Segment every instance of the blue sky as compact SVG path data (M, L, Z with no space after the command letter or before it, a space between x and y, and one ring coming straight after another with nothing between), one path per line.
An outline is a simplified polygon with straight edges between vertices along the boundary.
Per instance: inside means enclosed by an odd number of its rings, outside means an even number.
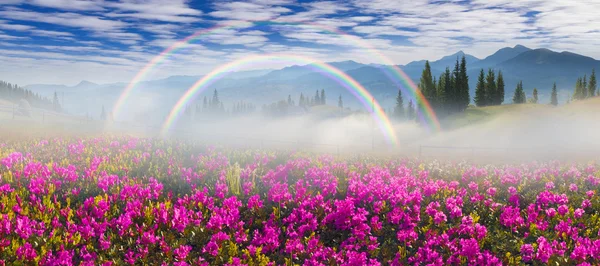
M286 53L310 57L325 61L353 60L366 63L384 63L365 50L365 46L313 26L300 24L307 21L346 32L379 51L395 64L405 64L414 60L427 59L434 60L461 50L478 57L483 58L503 47L520 44L534 48L548 48L560 51L567 50L600 59L600 0L576 1L552 0L474 0L468 1L386 0L316 1L297 0L203 1L169 0L0 0L0 79L21 84L45 83L73 85L84 79L100 83L129 81L144 65L163 50L179 40L197 31L225 23L240 23L238 27L222 29L200 39L174 54L160 66L154 69L149 78L161 78L173 75L197 75L205 73L219 65L248 55L270 53ZM256 23L256 21L274 21L280 25Z

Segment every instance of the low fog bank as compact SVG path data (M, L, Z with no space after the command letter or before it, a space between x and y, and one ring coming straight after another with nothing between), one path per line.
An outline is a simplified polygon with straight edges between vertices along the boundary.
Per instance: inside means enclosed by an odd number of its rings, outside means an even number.
M444 159L499 159L529 161L538 160L594 159L600 155L600 125L594 111L588 110L573 112L558 108L541 108L519 112L508 112L486 122L474 124L454 130L431 133L424 127L412 122L393 123L400 144L395 147L387 143L381 130L370 117L364 114L357 114L339 118L319 119L308 116L280 119L271 119L258 116L253 116L212 123L190 123L183 127L179 127L177 131L186 132L186 138L224 144L232 144L251 147L288 148L295 148L333 152L339 151L353 153L376 153L417 156Z
M365 114L355 114L343 117L325 118L317 118L313 116L302 116L282 118L270 118L259 115L255 115L229 119L222 121L212 121L196 122L180 121L179 125L171 131L171 136L183 138L190 140L205 141L210 143L249 147L257 147L313 150L331 152L397 152L402 151L394 147L385 136L379 124L375 123L371 117ZM415 123L401 123L394 126L400 143L404 144L413 142L417 139L421 139L427 132Z
M325 118L312 114L281 118L266 117L258 114L225 119L203 120L183 117L171 131L169 137L210 144L236 147L301 150L354 155L363 153L402 156L420 156L433 159L480 159L489 161L502 159L526 162L534 160L579 160L598 159L600 148L600 124L595 110L600 109L594 105L590 106L576 105L574 107L536 108L502 114L484 123L478 123L450 131L432 133L424 127L412 122L393 122L399 145L393 146L387 141L379 125L373 122L372 117L365 113ZM0 130L4 135L45 137L55 135L96 135L106 133L151 137L159 137L160 127L145 120L108 123L101 121L88 121L84 119L59 116L53 117L14 117L9 114L0 117Z
M594 159L600 155L600 126L596 112L590 109L572 112L559 108L552 108L548 107L522 112L506 113L486 122L472 125L451 131L441 133L424 141L422 145L434 146L423 149L422 154L434 156L436 155L467 154L472 157L504 157L508 159L524 160L577 159L583 158ZM461 147L464 149L453 149L449 147Z

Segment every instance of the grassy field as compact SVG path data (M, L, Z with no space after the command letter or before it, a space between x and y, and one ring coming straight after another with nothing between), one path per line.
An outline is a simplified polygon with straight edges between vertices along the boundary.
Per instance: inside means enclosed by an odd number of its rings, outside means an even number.
M503 116L513 116L547 114L559 115L565 117L573 116L579 114L600 111L600 97L574 102L556 107L546 104L506 104L498 106L477 107L471 106L463 113L451 115L443 120L443 124L446 129L455 129L487 122Z

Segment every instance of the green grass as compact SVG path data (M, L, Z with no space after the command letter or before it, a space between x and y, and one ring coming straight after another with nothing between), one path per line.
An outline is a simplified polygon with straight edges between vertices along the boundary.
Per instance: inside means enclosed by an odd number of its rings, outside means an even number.
M544 104L506 104L506 105L479 107L470 106L465 112L451 115L440 120L442 125L445 129L454 129L477 124L487 122L504 115L516 115L528 113L541 110L548 110L552 108L551 106Z

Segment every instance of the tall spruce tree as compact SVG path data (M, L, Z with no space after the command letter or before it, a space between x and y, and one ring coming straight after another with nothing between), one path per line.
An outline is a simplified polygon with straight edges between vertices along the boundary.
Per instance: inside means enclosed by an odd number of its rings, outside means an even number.
M321 101L320 97L319 90L316 90L316 91L313 103L311 104L314 105L321 105Z
M299 99L299 106L304 107L306 105L305 100L303 93L301 93Z
M460 100L459 102L460 106L459 111L464 111L469 106L470 102L470 96L469 79L467 73L467 65L465 55L463 55L461 61L459 74L460 78L460 84L461 84L459 92L460 92Z
M504 102L505 94L505 85L502 73L500 70L498 73L496 88L497 92L496 94L495 105L500 105Z
M456 64L454 66L454 71L452 71L452 80L454 81L452 84L452 112L460 112L461 107L460 102L461 104L462 88L461 90L462 84L462 76L460 72L460 64L457 56L456 60Z
M587 94L588 90L587 85L587 75L584 75L583 80L581 86L581 91L582 95L581 97L582 99L586 99L588 97Z
M220 107L220 101L219 99L217 90L215 88L213 95L211 109L214 111L219 109Z
M437 95L436 97L438 102L439 110L437 113L438 116L447 114L448 112L448 107L449 97L448 92L450 89L451 84L450 77L450 71L448 67L446 67L446 70L440 76L437 87Z
M400 120L405 118L405 112L403 104L403 99L401 90L399 90L396 99L396 104L394 110L394 116L396 119L400 119Z
M557 91L556 82L554 82L552 89L551 96L551 100L550 104L554 106L557 106L558 104Z
M53 100L54 111L59 112L61 111L61 108L57 93L55 90Z
M288 106L292 106L292 102L291 95L288 95L288 97L287 102Z
M100 120L106 120L106 114L104 105L102 105L102 108L100 116Z
M538 92L537 88L534 88L533 92L532 103L537 104L538 102Z
M339 96L338 103L338 107L341 109L343 109L344 105L343 104L341 93Z
M477 86L476 86L474 102L475 102L476 106L480 107L488 105L487 104L487 100L488 98L486 94L486 87L485 80L484 71L485 70L481 69L478 78Z
M410 101L409 99L407 110L407 119L410 120L414 120L415 118L415 107L411 99Z
M325 105L326 103L326 97L324 89L322 89L321 92L320 103L321 105Z
M595 73L595 69L592 69L592 73L589 80L588 85L588 96L590 97L594 97L596 94L596 90L597 82Z
M522 104L526 102L526 97L523 88L522 81L521 81L518 83L513 96L513 103L516 104Z
M573 96L574 101L575 100L581 100L583 99L582 86L582 79L580 78L578 78L576 82L575 88Z
M495 75L494 71L490 68L488 71L486 78L485 90L486 94L486 105L496 105L497 97L498 99L497 93Z
M422 71L421 80L420 78L419 88L421 92L425 98L432 106L436 106L435 98L436 94L435 87L433 83L433 78L431 72L431 68L429 62L430 61L426 61L424 70Z

